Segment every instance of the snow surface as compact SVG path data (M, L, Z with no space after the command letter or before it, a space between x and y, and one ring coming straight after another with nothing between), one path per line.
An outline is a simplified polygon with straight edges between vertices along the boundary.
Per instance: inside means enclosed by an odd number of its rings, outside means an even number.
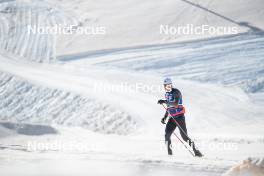
M73 173L75 169L81 175L89 174L102 175L106 173L117 175L129 175L146 173L150 175L158 175L162 174L171 175L177 174L187 175L191 174L200 175L220 175L238 162L249 156L256 157L263 155L263 109L261 104L257 103L236 84L225 86L225 84L217 84L213 81L206 82L193 79L185 80L181 77L173 76L175 85L182 90L187 110L187 123L190 135L197 140L199 148L206 155L206 159L194 159L175 141L175 157L167 158L164 146L164 128L159 121L164 112L160 106L156 104L157 99L163 96L163 90L149 91L131 86L138 83L148 86L159 86L166 75L159 71L160 66L145 70L128 69L127 65L137 66L143 52L150 56L149 50L153 47L147 47L140 50L127 50L111 53L101 53L97 56L90 56L67 60L70 57L61 58L59 62L51 64L41 64L28 62L7 54L0 57L1 63L1 97L2 101L1 110L1 120L7 120L18 123L38 123L51 125L59 131L59 135L46 135L38 137L15 134L1 139L1 145L3 158L8 158L10 165L2 163L2 171L8 175L17 175L10 167L21 167L20 162L22 158L26 161L27 174L37 175L39 172L33 168L43 169L48 168L44 174L63 175L67 173ZM56 144L57 148L32 149L27 145L31 142ZM93 171L84 169L88 165L91 169L101 164L113 168L121 167L124 169L107 169L103 171L97 168ZM166 50L166 53L170 54L167 44L158 51ZM57 154L55 159L48 159L55 150ZM123 89L115 89L120 83L125 83ZM60 162L56 171L51 165ZM192 75L201 74L194 69L188 69L194 71ZM210 40L208 45L213 47L215 42ZM240 71L235 80L241 80ZM256 56L254 63L258 63L260 58ZM201 58L195 62L203 62L205 58ZM83 147L72 148L72 144ZM222 144L227 145L226 149L221 148ZM178 45L168 47L177 49ZM17 155L10 155L14 150ZM258 69L258 65L251 69ZM66 164L68 169L63 170ZM227 65L222 64L223 69ZM150 63L145 61L146 66Z
M116 0L110 3L106 0L45 0L41 1L35 0L0 1L0 48L24 57L31 60L40 61L46 61L52 59L57 55L85 52L90 50L97 50L151 44L166 43L220 36L223 34L186 35L182 34L174 35L168 35L160 34L160 25L181 26L192 24L195 26L208 25L212 27L217 27L221 26L230 27L237 27L239 33L251 31L264 31L264 26L263 21L260 17L264 15L264 4L262 0L254 0L253 4L251 0L238 0L230 2L229 0L214 1L210 0L198 0L194 1L182 0L174 0L158 1L146 0L143 2L140 0ZM27 25L45 26L66 25L73 25L79 28L92 27L102 27L106 30L106 35L83 35L79 34L67 35L27 35L26 28Z
M3 175L141 175L214 175L231 174L236 175L256 172L263 175L264 119L263 69L264 41L263 32L254 30L256 28L263 29L264 25L262 19L264 3L260 0L252 2L248 0L230 2L226 0L220 1L195 1L200 7L191 5L189 1L163 1L155 2L148 0L143 2L138 0L116 1L109 3L105 1L75 0L29 1L0 1L0 53L0 170ZM155 102L163 96L162 79L167 76L172 77L176 87L182 91L187 111L186 118L189 135L196 141L199 148L206 156L201 159L192 157L173 136L174 157L167 157L164 142L164 126L159 122L165 111ZM157 29L160 23L171 24L178 23L209 24L213 26L225 25L238 26L240 34L229 36L180 36L169 38L159 35ZM43 36L24 35L26 25L30 24L45 25L52 25L61 23L70 23L87 26L92 25L105 25L108 31L106 36ZM201 6L207 7L219 15L203 10ZM176 43L171 42L187 39L192 41ZM224 18L218 14L223 14L230 19ZM24 17L18 23L17 17ZM242 165L235 166L244 159ZM46 21L37 20L46 17Z
M255 27L263 31L264 27L263 20L259 17L263 16L264 10L264 4L262 0L254 0L254 4L249 0L238 0L234 1L224 0L219 1L215 0L191 0L195 5L190 4L185 0L172 0L160 1L146 0L143 2L140 0L116 0L110 3L108 0L96 0L98 1L88 0L84 1L74 0L70 1L66 0L53 0L48 2L54 4L67 11L77 15L79 21L85 26L104 26L106 29L106 35L98 35L92 36L76 35L73 40L61 40L68 45L60 45L58 48L58 56L62 53L75 53L84 52L88 50L98 50L112 48L118 48L128 46L134 46L159 43L177 42L187 40L199 39L209 37L215 37L218 35L203 34L205 35L166 35L160 34L160 24L174 26L192 24L195 26L206 25L215 26L223 26L238 27L238 33L250 31ZM252 27L247 27L247 24Z

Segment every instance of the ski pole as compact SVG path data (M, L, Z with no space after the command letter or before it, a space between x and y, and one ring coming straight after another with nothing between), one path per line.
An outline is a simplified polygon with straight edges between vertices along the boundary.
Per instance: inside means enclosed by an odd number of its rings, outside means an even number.
M189 152L191 155L195 157L195 156L192 152L186 145L177 135L174 131L173 133L177 138L184 146Z
M178 136L174 131L173 133L180 142L181 142L191 155L195 157L195 156L192 152L186 145ZM179 125L176 120L173 119L176 123L179 128L183 131L189 140L190 140L190 139L187 135ZM167 111L166 107L162 104L162 105L164 108L169 114L169 115L171 114Z
M178 122L174 119L172 118L173 120L179 128L181 130L191 143L193 142L191 139L181 127ZM164 105L165 104L162 104L163 108L168 112L168 114L172 117L169 111L167 109Z

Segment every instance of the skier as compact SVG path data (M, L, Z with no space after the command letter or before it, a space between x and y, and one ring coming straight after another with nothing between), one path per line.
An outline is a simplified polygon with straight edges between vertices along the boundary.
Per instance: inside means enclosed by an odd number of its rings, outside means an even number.
M194 152L195 156L201 157L202 153L198 150L195 147L195 145L193 141L188 137L187 130L185 122L185 118L184 113L185 113L185 109L183 105L181 92L177 89L172 87L172 81L169 77L164 80L164 88L166 92L165 95L166 100L158 100L158 104L166 104L167 106L167 110L164 116L161 120L162 124L166 124L165 135L165 141L167 145L168 153L168 155L172 155L171 142L171 136L174 131L179 124L179 128L182 139L189 144L192 148ZM167 124L165 123L166 119L169 115L170 117L168 121Z

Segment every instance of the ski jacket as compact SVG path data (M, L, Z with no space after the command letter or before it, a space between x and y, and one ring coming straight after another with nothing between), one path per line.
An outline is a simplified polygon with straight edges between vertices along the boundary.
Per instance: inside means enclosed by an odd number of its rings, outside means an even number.
M171 88L173 89L169 92L166 92L165 97L165 98L167 102L167 110L172 117L177 117L175 116L181 115L185 113L185 109L183 105L182 99L182 95L180 91L178 89L174 88ZM178 105L176 106L175 107L175 102Z

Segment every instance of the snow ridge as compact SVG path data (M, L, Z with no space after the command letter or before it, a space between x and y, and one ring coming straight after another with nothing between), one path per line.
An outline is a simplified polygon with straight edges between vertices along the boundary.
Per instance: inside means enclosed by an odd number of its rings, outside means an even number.
M115 108L109 105L103 104L99 101L75 94L55 89L52 89L44 87L39 87L31 84L21 79L5 73L0 73L0 110L1 116L0 120L18 123L33 123L53 125L60 125L82 127L93 131L105 133L126 134L132 132L136 129L137 125L130 115Z
M37 1L28 2L14 1L10 1L6 2L0 3L0 51L3 53L10 53L27 59L32 61L41 62L48 62L56 58L56 35L49 33L42 33L34 32L33 29L38 29L46 27L54 27L55 25L66 24L77 24L77 21L75 19L68 16L61 11L53 7L46 3Z

